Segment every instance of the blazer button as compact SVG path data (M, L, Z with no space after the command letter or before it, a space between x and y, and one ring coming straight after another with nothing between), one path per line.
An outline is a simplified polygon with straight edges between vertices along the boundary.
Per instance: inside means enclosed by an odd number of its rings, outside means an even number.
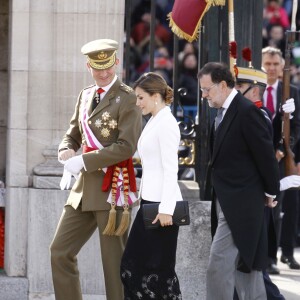
M91 124L93 122L89 121L88 120L88 124Z
M98 167L98 171L101 171L103 169L99 168Z

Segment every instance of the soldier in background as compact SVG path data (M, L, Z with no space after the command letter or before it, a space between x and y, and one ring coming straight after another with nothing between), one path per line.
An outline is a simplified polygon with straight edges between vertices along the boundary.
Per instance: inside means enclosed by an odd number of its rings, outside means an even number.
M274 137L273 136L273 141L276 153L276 156L280 166L281 178L284 178L284 168L282 158L284 157L284 153L281 142L282 114L283 112L281 107L282 99L282 93L283 85L279 78L282 72L283 64L282 54L279 49L271 47L262 48L262 66L267 74L267 86L263 98L263 105L268 108L271 113ZM291 226L287 223L294 222L292 219L287 217L290 213L286 213L288 209L296 209L298 203L294 200L297 192L290 190L285 193L281 192L279 198L279 204L274 210L275 227L278 244L281 240L282 252L281 261L288 264L291 269L299 269L300 265L296 261L293 256L294 244L292 235L294 235L293 231L290 230ZM299 90L294 86L290 85L290 97L294 99L295 110L290 121L290 139L292 152L300 137L300 113ZM277 266L277 255L270 257L269 265L267 270L269 274L279 274L280 272ZM287 204L285 217L282 213L282 205L285 206Z
M236 77L236 89L240 91L243 95L255 104L259 108L260 108L264 116L271 135L273 136L273 129L270 110L263 106L262 100L267 83L267 75L265 72L251 68L246 68L238 67L238 74ZM273 215L272 212L272 208L265 206L265 217L268 227L268 249L269 257L276 256L277 252L277 246ZM267 295L267 299L278 299L284 300L285 298L280 292L278 288L271 280L266 270L263 270L263 276ZM292 176L281 179L280 184L280 191L293 187L298 187L300 184L300 176L292 175ZM293 112L295 108L294 109L293 99L289 99L282 107L283 111ZM238 299L237 295L235 292L234 300Z

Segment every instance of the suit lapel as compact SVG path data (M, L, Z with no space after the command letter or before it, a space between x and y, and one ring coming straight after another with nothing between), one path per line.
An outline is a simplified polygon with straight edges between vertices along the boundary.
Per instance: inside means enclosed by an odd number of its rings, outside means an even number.
M85 102L87 106L86 106L88 109L88 114L91 115L92 111L92 104L94 97L95 99L96 93L96 86L92 89L94 90L91 90L87 97L86 102Z
M234 119L237 112L237 108L238 96L240 94L237 94L232 101L224 116L224 117L218 128L214 134L215 135L214 140L212 162L213 163L219 151L226 134L229 129L231 124Z

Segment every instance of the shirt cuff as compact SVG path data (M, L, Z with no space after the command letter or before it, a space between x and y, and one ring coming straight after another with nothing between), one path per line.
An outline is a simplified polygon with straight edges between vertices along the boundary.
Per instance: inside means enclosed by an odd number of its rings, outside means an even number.
M265 193L266 196L274 199L276 198L276 195L271 195L267 193Z

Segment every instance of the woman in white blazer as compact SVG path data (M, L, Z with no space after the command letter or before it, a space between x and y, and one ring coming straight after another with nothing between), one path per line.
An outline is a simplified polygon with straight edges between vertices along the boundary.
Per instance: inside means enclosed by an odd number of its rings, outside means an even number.
M151 114L152 116L147 123L138 142L138 152L141 159L143 173L140 188L141 206L134 221L123 256L121 264L121 277L124 287L125 300L144 299L182 299L179 283L175 270L177 240L179 227L172 223L172 217L177 201L181 201L182 197L177 180L178 166L178 150L180 139L180 131L176 120L172 114L169 106L173 100L173 91L161 76L150 71L141 76L134 84L134 88L137 98L137 105L142 111L143 115ZM141 207L146 203L160 202L158 213L153 223L159 222L160 226L156 229L145 230Z

